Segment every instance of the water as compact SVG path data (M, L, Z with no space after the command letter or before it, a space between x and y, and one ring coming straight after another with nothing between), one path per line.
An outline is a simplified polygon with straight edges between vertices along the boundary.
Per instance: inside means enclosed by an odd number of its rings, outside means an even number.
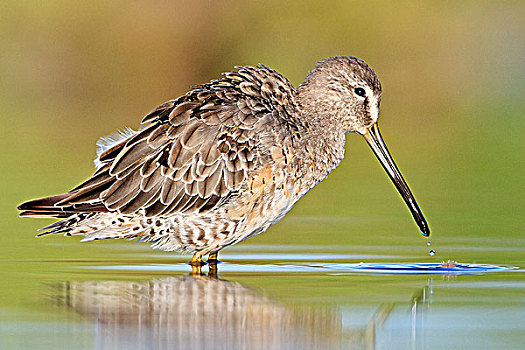
M451 261L439 263L324 263L304 262L292 264L286 263L269 264L225 263L221 263L218 268L223 272L250 272L255 273L282 272L305 273L303 272L318 273L323 273L354 274L358 273L373 274L389 274L393 275L404 274L429 274L450 276L451 275L478 274L493 272L504 272L518 269L517 267L480 264L463 264ZM154 264L132 265L98 266L86 267L84 268L99 270L154 272L184 272L188 270L188 263L177 264ZM305 260L312 257L304 256ZM206 272L206 266L203 271Z
M277 11L277 2L232 2L220 7L217 2L163 3L134 2L130 5L96 0L72 5L66 2L3 1L1 15L0 35L2 39L0 113L1 124L0 241L0 349L520 349L525 345L525 255L523 137L525 133L523 67L524 7L522 2L456 2L453 7L425 1L419 6L404 6L394 2L339 2L333 7L318 1L287 2ZM432 231L432 238L423 237L384 171L359 135L348 135L344 162L301 200L284 219L266 233L221 251L218 275L189 276L188 256L151 250L147 245L119 240L79 244L79 238L49 237L35 239L36 229L53 221L17 219L15 206L30 199L71 189L92 173L96 139L125 126L137 128L140 118L156 105L186 92L192 86L219 77L219 73L236 65L263 63L284 73L297 86L318 59L338 54L353 54L366 59L379 74L383 87L380 123L387 145L416 197ZM441 32L440 40L428 40L430 33Z
M192 276L185 257L150 251L147 246L125 242L106 244L79 244L59 238L41 242L43 251L61 249L67 255L62 259L20 260L4 280L18 292L6 296L12 303L3 306L0 333L2 348L39 348L112 349L116 348L235 349L356 349L365 348L388 349L441 349L445 343L452 348L495 349L504 344L506 349L518 348L524 333L525 274L524 270L507 265L448 262L407 262L414 258L411 247L401 247L375 246L375 254L366 253L371 247L246 245L234 246L222 253L218 276L209 274L206 266L202 275ZM68 249L77 252L82 246L86 250L81 259L68 259ZM489 247L485 250L499 255L508 252L507 248ZM456 255L463 256L469 247L462 247Z

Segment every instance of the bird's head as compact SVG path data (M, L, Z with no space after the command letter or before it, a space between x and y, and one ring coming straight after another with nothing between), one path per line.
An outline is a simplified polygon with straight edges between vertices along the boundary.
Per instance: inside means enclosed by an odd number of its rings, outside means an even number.
M363 60L353 57L333 57L318 62L315 68L311 71L306 79L298 88L297 98L302 114L327 135L332 134L354 132L362 135L379 160L396 187L409 208L423 235L429 236L430 231L421 211L415 199L397 167L386 146L379 131L378 125L379 109L381 97L381 84L376 74Z
M299 102L306 110L315 111L315 115L309 116L311 118L321 119L332 124L336 123L344 132L355 132L361 134L365 134L370 126L377 122L379 115L379 108L381 97L381 84L375 72L363 61L354 57L333 57L318 62L316 66L309 74L306 80L300 85L298 96Z

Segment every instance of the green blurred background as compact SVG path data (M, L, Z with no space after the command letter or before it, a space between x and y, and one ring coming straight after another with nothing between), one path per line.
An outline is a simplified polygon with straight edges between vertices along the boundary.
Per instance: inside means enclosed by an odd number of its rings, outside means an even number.
M424 211L431 228L433 247L439 251L435 259L465 259L520 264L525 246L523 211L524 186L525 26L525 4L520 1L424 1L420 2L354 1L187 1L83 1L1 1L0 6L0 63L1 173L0 242L4 263L1 274L23 270L19 262L107 257L111 247L125 243L124 250L147 252L149 247L126 242L99 242L79 245L78 238L53 237L34 239L35 230L52 221L19 219L15 206L26 200L67 191L92 174L96 139L126 126L137 128L142 116L161 103L185 93L194 85L206 82L237 65L254 65L262 63L279 71L297 86L318 60L335 55L352 55L362 58L375 69L383 85L381 128L389 148ZM361 137L348 134L346 159L333 174L298 203L290 214L268 232L239 245L291 245L359 247L370 252L408 247L416 260L428 259L427 248L404 204ZM506 255L476 257L476 249L498 246L509 247Z

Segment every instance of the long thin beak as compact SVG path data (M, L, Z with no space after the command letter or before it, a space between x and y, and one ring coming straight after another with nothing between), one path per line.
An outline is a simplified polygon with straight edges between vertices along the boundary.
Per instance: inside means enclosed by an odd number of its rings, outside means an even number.
M363 136L366 140L394 184L410 210L414 219L419 227L423 235L428 237L431 234L427 223L414 197L391 156L381 136L377 123L373 124Z

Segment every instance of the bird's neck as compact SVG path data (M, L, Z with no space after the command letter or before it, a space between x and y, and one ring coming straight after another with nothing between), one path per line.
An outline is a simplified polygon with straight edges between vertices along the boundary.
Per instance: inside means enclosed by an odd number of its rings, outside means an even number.
M306 130L302 135L304 152L303 159L307 159L314 171L307 172L306 187L311 188L321 181L340 163L344 156L345 134L344 123L338 120L338 116L333 114L333 108L329 108L327 104L323 100L318 98L317 88L311 84L303 83L297 90L296 98L297 104L297 110L300 122Z
M307 144L313 153L313 159L316 164L323 175L326 176L340 163L344 156L345 134L338 130L331 129L328 127L321 128L313 127L307 138Z
M302 114L301 118L307 130L302 136L304 154L302 159L308 159L310 170L304 180L308 182L306 188L311 188L321 181L333 170L334 170L344 157L345 134L340 128L327 124L322 117L318 117L311 115L306 115Z

